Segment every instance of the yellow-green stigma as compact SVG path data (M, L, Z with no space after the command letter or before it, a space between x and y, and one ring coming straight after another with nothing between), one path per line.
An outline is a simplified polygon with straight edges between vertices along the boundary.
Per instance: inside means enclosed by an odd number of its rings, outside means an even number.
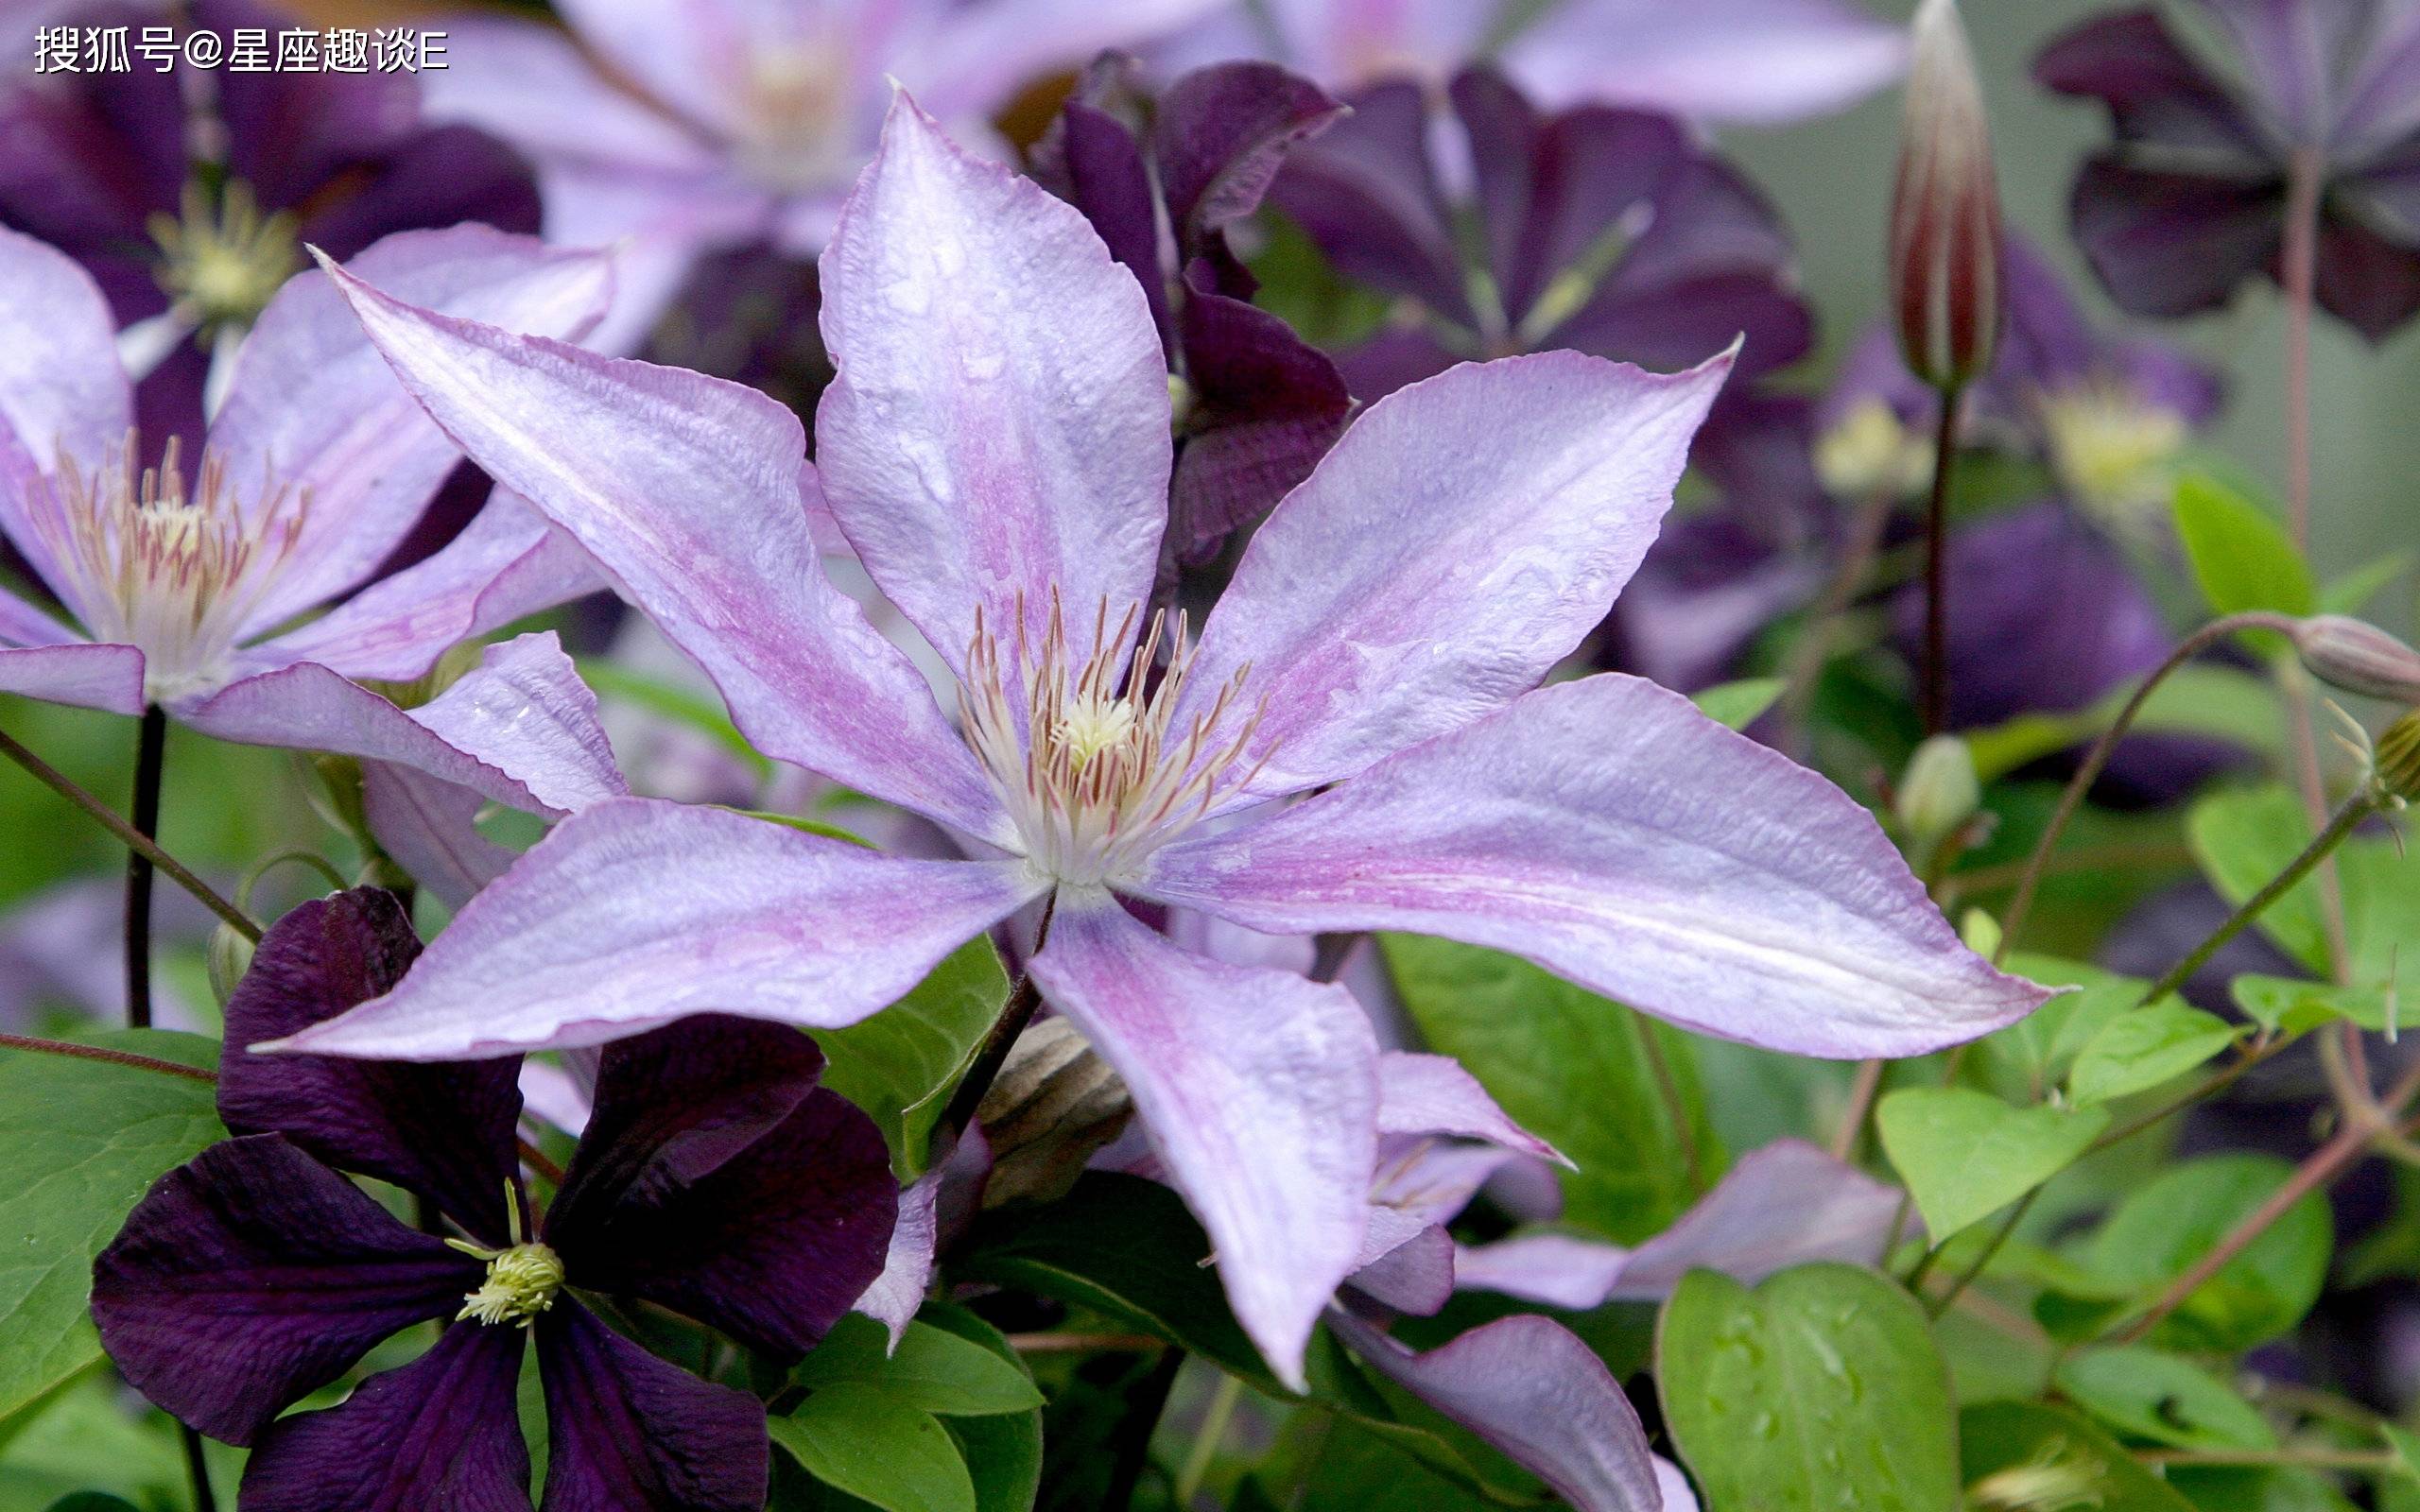
M2101 518L2114 521L2166 503L2172 490L2174 462L2190 436L2186 420L2174 411L2142 403L2119 385L2091 382L2044 398L2040 407L2054 472L2073 499Z
M1901 422L1892 406L1878 398L1861 401L1817 440L1814 457L1819 479L1834 497L1845 500L1895 499L1911 495L1928 480L1933 460L1925 439Z
M215 208L199 187L188 186L183 198L182 218L155 215L148 229L164 257L156 276L164 289L205 329L249 326L299 265L298 218L286 211L264 216L249 185L237 180L227 184Z
M456 1321L473 1319L487 1325L512 1323L527 1328L537 1315L551 1309L565 1278L562 1262L549 1246L532 1241L484 1254L489 1269L481 1286L465 1295L465 1304L456 1315ZM467 1253L481 1254L457 1243Z

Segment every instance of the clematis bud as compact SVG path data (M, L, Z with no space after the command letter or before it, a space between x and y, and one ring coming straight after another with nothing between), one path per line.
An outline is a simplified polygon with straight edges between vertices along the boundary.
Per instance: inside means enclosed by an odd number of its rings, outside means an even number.
M1065 1019L1048 1019L1031 1025L1017 1039L1000 1073L976 1114L993 1151L994 1164L985 1190L985 1206L1023 1199L1045 1200L1065 1194L1088 1159L1122 1132L1132 1114L1132 1101L1124 1083Z
M2407 803L2420 800L2420 710L2403 715L2377 739L2375 750L2375 781L2387 792Z
M206 949L206 963L208 979L216 1002L223 1009L251 966L255 949L252 942L222 921L213 931Z
M1989 368L2004 310L2000 270L2000 215L1989 131L1974 61L1954 0L1926 0L1915 18L1913 61L1907 90L1901 154L1893 194L1889 250L1892 301L1902 351L1910 369L1938 389L1953 389Z
M2318 679L2342 691L2420 706L2420 652L2385 631L2364 622L2342 615L2324 614L2297 622L2291 636L2305 667Z
M1971 817L1980 804L1980 785L1972 754L1964 739L1953 735L1936 735L1920 745L1910 762L1895 794L1894 810L1900 824L1921 851L1929 853Z

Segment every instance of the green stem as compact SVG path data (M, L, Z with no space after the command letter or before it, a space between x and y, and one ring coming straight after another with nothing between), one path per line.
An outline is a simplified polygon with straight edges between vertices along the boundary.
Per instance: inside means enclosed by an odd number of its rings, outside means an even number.
M2393 1452L2311 1449L2196 1451L2147 1448L2135 1451L2136 1457L2146 1463L2160 1466L2243 1467L2282 1467L2364 1471L2387 1473L2396 1469L2400 1460Z
M973 1124L983 1098L1002 1070L1017 1038L1029 1023L1040 1005L1040 991L1028 972L1021 972L1006 1004L935 1125L933 1147L939 1153ZM1038 955L1047 939L1056 902L1055 894L1045 902L1032 953Z
M151 921L154 865L143 848L131 848L127 858L124 918L124 953L128 1026L142 1029L151 1024L150 963ZM166 725L164 712L153 704L140 716L132 801L132 829L147 841L156 841L164 771Z
M2180 988L2208 960L2296 885L2379 807L2376 793L2365 788L2342 804L2324 831L2288 867L2242 905L2204 941L2145 992L2142 1004L2155 1003Z
M1225 1438L1243 1392L1243 1382L1237 1377L1224 1372L1175 1485L1175 1502L1180 1508L1190 1508Z
M2037 1186L2019 1199L1973 1262L1954 1279L1948 1288L1937 1298L1927 1299L1926 1305L1929 1315L1937 1319L1953 1305L1959 1297L1987 1268L2019 1226L2044 1188ZM1921 1278L1922 1265L1917 1276L1911 1277L1911 1284Z
M45 785L85 812L131 850L142 854L161 872L176 882L250 941L257 943L261 937L260 927L188 869L87 791L45 763L4 731L0 731L0 751Z
M1948 702L1946 601L1947 543L1947 500L1957 459L1957 429L1963 398L1963 386L1953 384L1941 390L1934 461L1927 515L1926 580L1926 653L1921 683L1923 722L1927 734L1941 733L1946 726Z
M211 1070L120 1050L12 1034L0 1034L0 1050L11 1050L85 1059L211 1083L218 1079Z

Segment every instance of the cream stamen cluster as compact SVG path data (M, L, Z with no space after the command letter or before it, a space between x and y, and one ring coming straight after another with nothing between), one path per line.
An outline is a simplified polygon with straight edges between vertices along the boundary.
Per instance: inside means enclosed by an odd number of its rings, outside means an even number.
M249 326L295 270L300 262L299 220L290 211L263 215L250 186L238 180L229 182L216 208L197 186L184 193L182 218L155 214L148 227L164 256L157 279L199 326Z
M62 454L50 508L33 510L38 533L67 580L60 585L83 614L95 641L135 645L145 652L147 692L155 701L214 685L226 677L228 660L302 533L309 500L264 478L256 505L247 509L236 497L222 458L205 453L189 485L180 462L180 445L171 439L158 467L141 468L139 440L132 433L91 475Z
M1029 644L1020 599L1012 668L979 609L959 698L965 737L995 781L1034 868L1059 882L1090 886L1131 874L1152 850L1203 816L1220 797L1248 783L1259 767L1240 768L1264 712L1256 708L1227 734L1221 729L1239 701L1251 668L1242 666L1180 733L1174 724L1195 652L1184 617L1156 612L1131 661L1124 654L1140 610L1132 606L1112 629L1105 602L1097 612L1092 653L1080 666L1073 663L1056 591L1039 645ZM1166 647L1166 665L1155 681L1151 674Z
M848 55L838 38L818 37L753 48L748 60L742 95L747 132L738 151L747 172L776 190L804 192L843 178L850 77Z

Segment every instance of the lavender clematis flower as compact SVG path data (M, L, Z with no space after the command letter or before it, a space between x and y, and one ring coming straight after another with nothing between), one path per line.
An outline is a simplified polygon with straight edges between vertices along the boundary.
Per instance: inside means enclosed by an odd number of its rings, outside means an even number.
M1080 209L1116 258L1142 283L1168 361L1179 440L1165 549L1175 566L1197 565L1212 557L1233 529L1256 520L1305 477L1342 429L1353 404L1344 379L1328 357L1302 340L1282 319L1249 303L1256 284L1227 246L1225 228L1255 210L1288 148L1330 127L1346 109L1305 79L1266 63L1226 63L1188 73L1153 97L1143 90L1133 60L1111 53L1094 63L1035 152L1035 177Z
M2085 161L2070 198L2076 236L2112 297L2135 315L2172 318L2221 307L2252 277L2279 275L2291 180L2299 170L2313 175L2318 200L2316 293L2319 303L2376 343L2420 311L2420 10L2366 0L2196 0L2232 58L2204 57L2156 10L2135 9L2090 20L2049 43L2034 63L2036 80L2061 93L2099 100L2110 111L2116 141Z
M212 76L217 118L224 122L223 183L209 191L189 180L189 161L220 157L211 138L199 138L178 74L141 66L130 72L38 75L15 68L0 85L0 224L58 246L95 278L119 327L145 321L146 366L158 361L140 389L143 426L157 438L198 428L208 355L188 335L227 352L301 266L305 242L347 261L390 232L474 222L530 234L541 225L537 186L528 166L497 140L467 126L433 126L423 119L419 80L391 73L225 71ZM195 0L190 25L224 36L240 26L275 29L283 18L242 0ZM171 19L159 11L107 6L81 19L93 25L157 24Z
M1399 77L1439 85L1466 64L1494 55L1523 86L1553 104L1609 103L1666 112L1703 120L1780 124L1846 107L1890 82L1905 66L1909 48L1904 32L1848 0L1713 0L1684 6L1665 0L1549 0L1542 5L1451 0L1272 0L1265 6L1239 7L1168 49L1185 60L1245 55L1271 58L1335 88L1351 90Z
M240 351L226 403L209 435L172 441L158 467L144 467L108 309L95 283L62 253L9 231L0 236L0 527L81 628L0 590L0 691L130 714L157 704L189 726L232 741L330 751L397 764L502 802L553 816L623 790L587 694L549 633L491 649L481 669L408 714L354 679L416 679L451 646L592 585L579 550L539 518L502 500L444 551L294 628L298 617L355 589L399 540L460 456L388 372L325 277L295 279L269 304ZM444 307L569 335L584 329L604 308L607 262L475 227L391 236L355 260L357 267Z
M398 989L291 1042L320 1052L426 1059L603 1041L706 1008L818 1025L850 1022L890 1004L959 943L1032 902L1054 910L1031 976L1126 1081L1161 1160L1211 1232L1238 1316L1279 1371L1297 1381L1308 1330L1360 1253L1378 1128L1377 1052L1368 1022L1342 988L1190 955L1135 919L1119 897L1194 908L1269 934L1409 928L1505 948L1703 1031L1822 1055L1905 1054L1974 1036L2031 1011L2047 994L1966 953L1865 812L1819 779L1703 718L1681 697L1619 676L1530 691L1600 617L1653 534L1726 361L1668 379L1569 352L1460 369L1374 405L1259 529L1200 637L1140 617L1160 558L1171 451L1163 358L1142 290L1071 207L959 150L904 100L823 261L824 330L840 375L821 404L813 467L794 416L754 392L416 310L339 271L336 277L405 381L476 460L569 531L717 683L759 747L948 825L985 859L897 859L740 816L634 799L600 804L559 828L466 908ZM959 675L962 730L950 728L917 672L821 576L807 506L820 495L873 577Z
M616 310L593 345L613 352L635 351L701 252L765 240L791 255L813 255L830 232L842 198L872 150L894 77L913 87L936 112L975 129L1043 72L1079 65L1105 48L1139 42L1196 20L1219 0L1140 0L1108 7L1092 0L972 0L876 6L823 0L772 6L739 0L574 0L561 8L573 36L546 25L486 16L456 17L448 70L429 76L433 114L480 126L517 146L538 165L551 236L580 246L628 241Z
M866 1116L817 1083L822 1057L805 1035L742 1020L700 1018L614 1046L603 1055L595 1116L543 1221L530 1230L514 1149L517 1059L439 1067L234 1055L222 1066L217 1103L233 1137L159 1179L95 1265L93 1311L107 1350L137 1389L200 1432L252 1448L240 1494L246 1512L317 1512L331 1505L529 1508L530 1464L514 1406L525 1344L534 1337L550 1435L545 1507L643 1506L675 1512L755 1512L764 1501L769 1454L762 1405L751 1395L692 1377L618 1334L578 1299L584 1291L641 1298L695 1318L778 1362L809 1349L880 1268L897 1195L881 1136ZM231 1044L292 1032L392 987L419 947L391 895L362 888L298 907L269 931L226 1013ZM370 1378L336 1408L280 1418L285 1408L339 1377L383 1338L427 1319L445 1324L437 1343L411 1365ZM374 1176L430 1199L468 1238L445 1241L406 1228L337 1171Z

